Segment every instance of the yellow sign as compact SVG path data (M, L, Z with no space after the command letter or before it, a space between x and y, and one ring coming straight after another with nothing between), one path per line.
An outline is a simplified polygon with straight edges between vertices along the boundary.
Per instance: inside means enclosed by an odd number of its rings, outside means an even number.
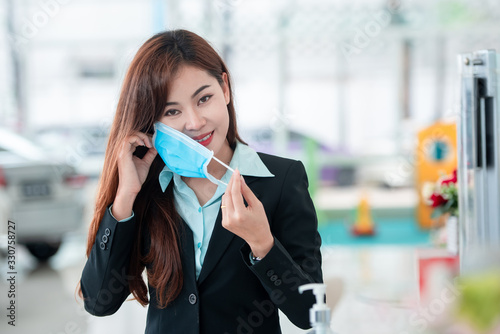
M416 184L419 200L417 210L417 220L421 228L430 228L437 222L431 218L432 209L426 202L422 194L422 189L425 182L436 182L441 176L451 174L457 167L457 144L456 123L445 123L437 122L437 123L425 129L421 130L418 134L418 145L416 155L416 163L415 167L416 179Z

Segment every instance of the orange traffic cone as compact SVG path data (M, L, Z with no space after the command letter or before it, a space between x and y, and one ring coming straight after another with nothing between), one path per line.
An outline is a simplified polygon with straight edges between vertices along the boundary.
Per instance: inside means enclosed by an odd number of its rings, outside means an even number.
M372 219L370 208L366 195L363 195L358 206L356 214L356 220L354 224L351 229L351 233L356 236L370 236L375 234L375 227L374 223Z

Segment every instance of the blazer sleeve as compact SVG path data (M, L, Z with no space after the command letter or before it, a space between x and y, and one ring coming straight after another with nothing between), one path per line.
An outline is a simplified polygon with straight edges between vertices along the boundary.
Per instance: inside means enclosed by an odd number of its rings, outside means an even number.
M309 310L316 301L311 291L305 291L303 295L298 292L298 287L304 284L323 282L322 276L320 247L321 239L317 229L317 221L316 212L311 198L308 191L308 181L304 166L300 161L294 161L288 170L281 189L279 203L270 223L275 243L271 250L263 259L252 265L250 261L250 248L247 243L242 247L241 252L244 260L248 266L257 276L269 294L271 299L294 324L303 329L310 328L309 315Z
M133 216L130 220L119 222L111 215L108 208L106 210L97 233L96 239L83 270L80 282L83 296L85 309L92 315L101 316L111 315L117 311L130 293L127 274L131 251L134 240L135 228L135 219Z

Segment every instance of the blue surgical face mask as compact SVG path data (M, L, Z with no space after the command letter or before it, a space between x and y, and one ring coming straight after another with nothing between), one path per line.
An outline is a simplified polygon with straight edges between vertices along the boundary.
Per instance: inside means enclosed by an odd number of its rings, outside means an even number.
M154 124L155 131L153 138L153 144L158 153L170 170L177 174L185 177L206 178L215 184L227 186L227 184L208 173L207 168L211 160L214 159L231 171L235 171L215 157L214 153L188 136L160 122Z

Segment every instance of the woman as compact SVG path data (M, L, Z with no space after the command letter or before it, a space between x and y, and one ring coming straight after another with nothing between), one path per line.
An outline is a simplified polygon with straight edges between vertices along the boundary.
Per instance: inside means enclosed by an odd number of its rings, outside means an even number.
M98 316L113 315L130 294L144 306L149 303L146 333L281 333L278 316L279 307L296 326L309 328L309 309L315 301L311 293L299 294L297 288L303 284L322 281L320 246L315 210L307 189L307 176L301 162L255 152L245 144L238 134L229 73L222 59L205 40L183 29L156 34L142 46L132 62L125 79L111 131L93 219L90 227L87 248L88 259L80 280L80 292L88 312ZM213 159L208 165L207 172L226 185L213 183L206 178L181 176L168 168L153 145L151 136L156 122L182 132L213 152L217 159L235 169L234 174ZM147 273L147 287L142 275L145 268Z

